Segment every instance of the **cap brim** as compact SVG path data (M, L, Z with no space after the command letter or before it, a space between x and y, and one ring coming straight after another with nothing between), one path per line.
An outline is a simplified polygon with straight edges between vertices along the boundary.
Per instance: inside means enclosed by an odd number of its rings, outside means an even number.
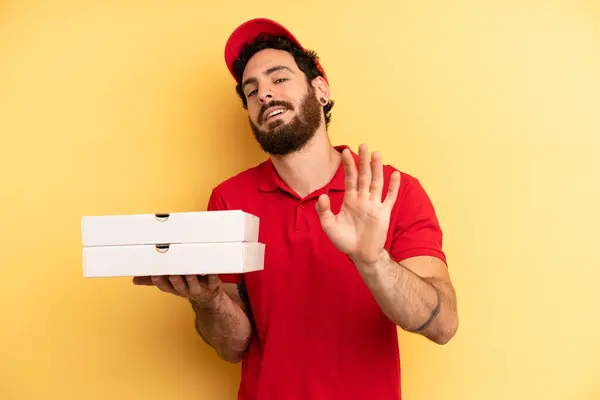
M285 36L292 42L304 50L305 49L290 31L280 24L272 20L265 18L256 18L245 22L236 28L231 34L226 43L225 50L225 62L232 76L236 79L233 70L233 64L245 45L254 40L261 34L278 35ZM322 66L317 62L317 66L326 81L328 81Z

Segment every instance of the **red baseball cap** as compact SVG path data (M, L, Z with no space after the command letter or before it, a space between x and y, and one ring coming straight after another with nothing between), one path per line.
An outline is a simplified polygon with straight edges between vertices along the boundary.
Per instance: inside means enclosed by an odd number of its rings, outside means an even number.
M299 46L301 49L306 50L289 30L280 24L272 20L265 18L255 18L243 23L234 30L226 42L225 51L225 62L231 74L235 78L233 71L233 64L240 52L246 44L252 41L261 34L281 35L286 37L293 43ZM326 82L329 83L324 70L318 60L315 60L318 68Z

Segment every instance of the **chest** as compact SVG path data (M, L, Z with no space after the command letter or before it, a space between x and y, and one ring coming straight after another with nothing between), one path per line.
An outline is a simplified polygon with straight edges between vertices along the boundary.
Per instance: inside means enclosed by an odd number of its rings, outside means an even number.
M248 289L267 294L270 299L294 293L305 296L311 293L318 295L317 291L335 278L340 279L348 278L354 272L354 266L346 256L337 250L323 231L316 209L316 199L302 201L279 196L245 207L246 211L258 216L260 220L259 241L265 244L265 269L247 275ZM331 196L332 208L340 209L341 196Z
M278 197L240 207L260 218L259 241L265 244L265 265L263 270L245 274L245 282L252 309L259 331L267 331L271 320L280 324L285 322L291 326L299 321L321 325L330 323L332 314L347 320L363 317L367 318L378 311L370 293L352 262L334 246L322 229L316 207L316 199L302 201L298 200ZM343 199L343 193L330 193L332 211L337 214Z

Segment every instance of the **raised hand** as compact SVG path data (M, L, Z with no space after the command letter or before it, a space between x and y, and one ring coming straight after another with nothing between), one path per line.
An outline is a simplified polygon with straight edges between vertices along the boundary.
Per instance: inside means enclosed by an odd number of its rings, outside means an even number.
M133 277L133 283L137 285L155 286L162 291L168 293L191 300L201 305L209 303L216 298L221 287L221 282L218 275L192 275L182 276L175 275L171 276Z
M317 203L317 207L322 227L329 238L340 251L346 254L354 261L366 265L371 265L379 261L383 254L389 226L391 212L397 197L400 185L400 173L395 170L391 176L386 198L382 198L384 182L382 159L380 153L374 152L370 161L367 145L363 144L359 148L359 168L357 173L356 163L350 151L346 148L342 154L345 176L345 193L343 203L338 214L334 215L331 210L329 196L321 195Z

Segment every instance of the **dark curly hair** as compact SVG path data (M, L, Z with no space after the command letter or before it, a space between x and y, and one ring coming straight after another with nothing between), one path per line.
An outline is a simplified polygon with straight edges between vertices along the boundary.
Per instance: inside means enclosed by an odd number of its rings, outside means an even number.
M247 108L247 100L241 86L241 82L244 70L248 62L253 55L262 50L269 48L287 51L293 56L298 67L304 73L308 83L310 85L313 79L322 75L316 64L318 57L315 51L302 49L295 44L291 42L284 36L275 36L264 34L258 36L255 40L244 47L233 64L233 71L237 82L236 91L242 102L244 108ZM324 107L324 115L326 127L328 127L331 120L331 110L334 105L334 101L330 100Z

